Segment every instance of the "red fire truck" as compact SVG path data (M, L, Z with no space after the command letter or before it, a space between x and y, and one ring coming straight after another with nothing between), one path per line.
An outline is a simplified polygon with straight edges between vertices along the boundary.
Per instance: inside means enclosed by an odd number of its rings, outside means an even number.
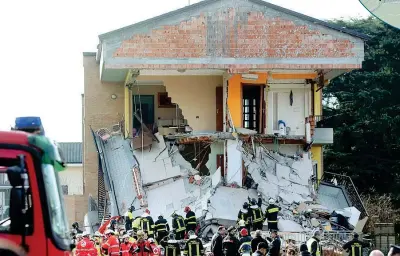
M69 232L68 222L66 217L63 197L57 172L63 169L64 165L59 152L55 143L43 135L40 128L30 127L24 129L16 127L17 129L26 131L0 131L0 255L8 255L13 256L17 255L42 256L72 255L71 251L72 247Z

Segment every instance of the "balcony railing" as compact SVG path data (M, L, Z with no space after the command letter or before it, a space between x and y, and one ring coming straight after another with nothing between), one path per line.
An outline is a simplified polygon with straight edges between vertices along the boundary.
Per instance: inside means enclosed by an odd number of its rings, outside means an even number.
M337 186L341 186L345 190L350 201L352 206L353 206L362 213L360 215L360 220L368 216L368 213L356 188L351 178L351 177L344 175L327 172L324 172L324 173L321 179L324 182L337 185Z

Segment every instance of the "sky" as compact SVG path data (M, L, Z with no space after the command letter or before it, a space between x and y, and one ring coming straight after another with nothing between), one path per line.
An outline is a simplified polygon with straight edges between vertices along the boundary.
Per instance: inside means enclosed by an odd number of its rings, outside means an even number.
M9 130L14 123L15 117L22 116L40 116L47 135L60 142L69 142L82 141L82 119L81 95L83 92L83 75L82 52L87 51L95 51L99 34L114 30L188 5L188 0L84 0L57 1L51 0L17 0L13 1L0 1L0 130ZM358 17L367 17L370 13L356 0L268 0L272 3L320 19L328 19ZM190 0L193 5L201 0Z

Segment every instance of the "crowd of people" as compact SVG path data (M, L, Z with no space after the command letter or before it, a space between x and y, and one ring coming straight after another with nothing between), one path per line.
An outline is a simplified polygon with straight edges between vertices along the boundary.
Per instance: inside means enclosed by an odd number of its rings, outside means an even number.
M86 232L82 232L79 228L78 222L73 224L75 244L74 255L79 256L118 255L125 256L151 256L159 255L178 256L182 254L190 256L197 256L204 255L204 249L202 241L197 237L198 227L195 214L188 206L183 210L186 214L185 218L175 212L171 215L172 219L172 229L169 225L164 216L160 215L155 223L147 208L142 215L134 218L132 214L134 207L129 209L123 218L117 216L112 218L100 227L93 236ZM123 220L123 226L120 221ZM181 249L182 242L184 243Z
M203 242L197 235L199 231L199 227L195 213L188 206L184 208L185 218L175 212L171 215L172 219L172 227L170 227L167 220L161 214L155 222L147 208L141 216L133 217L134 207L130 208L123 217L116 216L105 222L93 236L80 230L77 222L73 224L75 244L74 255L79 256L119 255L124 256L155 256L159 255L172 256L202 256L206 254ZM289 241L284 251L281 247L282 245L278 229L278 214L281 209L271 198L265 212L261 208L262 202L261 195L258 199L250 198L243 205L238 214L237 224L228 228L220 226L212 238L209 256L250 256L282 256L282 252L288 256L324 256L321 244L321 235L319 231L315 231L310 239L305 243L299 246ZM362 256L364 248L370 246L359 240L358 234L354 234L353 239L342 246L351 256ZM267 219L270 237L263 237L262 227ZM400 256L400 248L395 246L391 250L392 254L387 256ZM381 256L375 251L371 256ZM250 231L255 231L252 237Z

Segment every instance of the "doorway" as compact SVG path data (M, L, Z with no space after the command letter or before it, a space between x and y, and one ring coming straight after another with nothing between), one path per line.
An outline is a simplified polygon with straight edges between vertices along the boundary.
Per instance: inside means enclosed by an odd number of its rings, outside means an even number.
M133 98L133 113L137 113L137 114L142 120L145 125L151 130L153 129L154 121L155 110L154 109L154 95L134 95ZM139 121L133 115L133 127L137 130L141 129L141 125Z
M263 133L264 128L265 116L265 110L264 95L263 90L264 92L264 86L256 85L249 85L245 84L247 85L242 85L242 93L243 99L242 97L243 114L242 118L243 122L242 124L244 128L256 131L259 133Z

